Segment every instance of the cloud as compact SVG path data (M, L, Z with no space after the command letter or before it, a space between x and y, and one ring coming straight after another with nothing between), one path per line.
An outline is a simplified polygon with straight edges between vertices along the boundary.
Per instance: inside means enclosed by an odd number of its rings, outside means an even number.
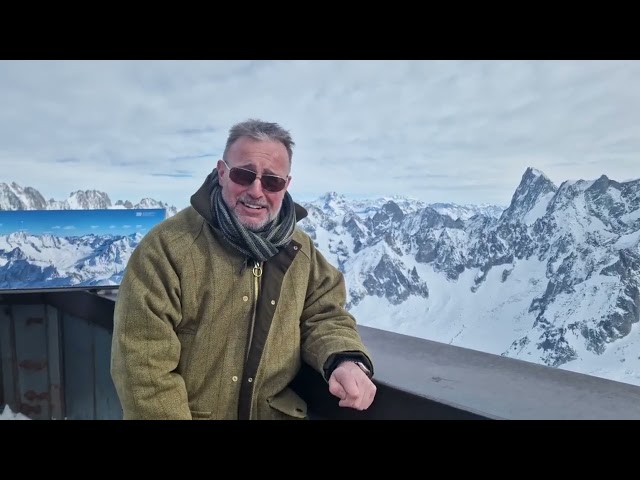
M76 227L72 225L67 225L69 226L64 226L63 229L66 230L71 230L76 229Z
M212 127L203 127L199 128L188 128L182 129L177 132L178 134L187 135L195 135L208 134L213 133L217 131L217 129Z
M202 158L213 157L216 155L212 154L204 153L206 154L180 156L169 159L173 161L188 160L200 159Z
M568 178L596 179L603 173L613 179L635 178L640 147L640 90L636 87L640 72L639 61L341 61L0 61L0 165L13 172L7 180L38 188L45 198L66 198L70 191L92 189L106 191L112 199L132 200L149 196L182 207L212 169L223 150L229 128L235 122L252 117L278 122L291 132L297 144L293 155L291 192L308 198L330 190L359 196L404 194L430 201L457 201L463 203L508 202L527 166L539 168L557 184Z
M194 176L194 174L189 172L185 172L175 171L177 172L169 173L152 173L151 175L155 177L164 177L183 178L189 178Z
M90 228L92 229L96 229L100 227L97 225L91 225Z

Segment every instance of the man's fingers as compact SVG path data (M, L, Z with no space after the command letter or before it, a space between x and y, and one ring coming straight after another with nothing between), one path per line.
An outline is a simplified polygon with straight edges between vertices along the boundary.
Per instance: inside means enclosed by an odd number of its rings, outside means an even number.
M376 387L374 383L372 382L369 388L366 401L363 407L366 409L370 407L374 400L377 388Z
M355 366L351 368L345 364L345 367L341 366L334 372L329 381L329 389L332 394L340 399L339 404L340 407L350 407L361 411L368 409L373 402L377 389L374 383L364 375L360 368Z
M360 398L360 390L355 380L350 376L346 376L342 377L336 377L329 381L329 391L335 396L341 399L339 403L340 406L353 407L354 409Z
M360 395L360 388L355 380L352 376L348 376L342 380L341 385L345 391L347 396L346 400L354 401L358 399Z
M330 393L337 397L341 399L345 399L347 396L347 394L342 386L336 379L332 377L329 382L329 389Z
M362 401L362 394L364 393L361 386L360 387L354 377L348 376L342 383L343 387L347 393L347 397L342 401L340 406L350 407L356 409L361 410L360 405Z
M367 379L364 384L356 384L359 393L352 397L350 396L340 402L340 406L349 407L362 411L368 409L373 402L376 392L376 386L371 381Z

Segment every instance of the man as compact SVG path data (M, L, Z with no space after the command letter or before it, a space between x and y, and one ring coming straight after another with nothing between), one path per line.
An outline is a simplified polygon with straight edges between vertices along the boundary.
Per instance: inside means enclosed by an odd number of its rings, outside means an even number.
M295 226L307 213L288 193L293 142L289 133L276 124L251 120L232 126L222 158L191 199L191 205L148 232L131 256L119 291L115 309L111 371L126 419L284 419L307 418L306 403L289 386L304 361L323 375L332 394L340 399L339 406L362 410L370 407L377 389L370 379L373 373L371 357L358 334L354 318L344 309L346 293L343 275L320 254L309 237Z

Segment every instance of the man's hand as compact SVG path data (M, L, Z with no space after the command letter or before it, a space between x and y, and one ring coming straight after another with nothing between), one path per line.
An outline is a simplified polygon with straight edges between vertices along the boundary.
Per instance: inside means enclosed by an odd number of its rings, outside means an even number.
M359 410L365 410L372 404L377 390L375 385L363 371L354 362L346 361L340 364L333 372L329 380L329 392L340 399L339 406L353 408Z

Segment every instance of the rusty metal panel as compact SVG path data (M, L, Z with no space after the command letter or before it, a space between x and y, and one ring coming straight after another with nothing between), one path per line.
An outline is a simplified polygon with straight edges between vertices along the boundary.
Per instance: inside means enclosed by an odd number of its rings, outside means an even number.
M22 413L34 419L122 419L122 411L110 374L111 332L101 324L65 313L54 306L28 301L20 302L15 296L11 300L0 307L0 406L6 403L13 411Z
M122 419L123 416L121 406L110 373L111 345L111 334L99 326L93 325L94 338L95 370L95 396L96 400L95 404L96 408L95 419Z
M64 366L63 370L65 405L65 414L67 419L91 420L95 418L94 372L95 372L93 332L92 325L86 320L73 316L64 314L62 318L63 336L63 352Z
M48 365L48 347L46 318L44 305L13 305L13 317L16 363L17 361L17 383L20 397L17 410L33 419L50 419L50 403Z
M64 402L62 386L62 375L61 366L62 360L61 356L60 339L61 338L59 313L57 309L48 305L46 307L46 316L48 339L47 351L48 355L48 364L50 403L50 413L51 419L64 419Z
M0 367L2 370L2 379L3 405L7 404L13 411L17 411L18 400L16 380L17 382L17 375L15 359L13 324L10 307L4 305L0 307Z

